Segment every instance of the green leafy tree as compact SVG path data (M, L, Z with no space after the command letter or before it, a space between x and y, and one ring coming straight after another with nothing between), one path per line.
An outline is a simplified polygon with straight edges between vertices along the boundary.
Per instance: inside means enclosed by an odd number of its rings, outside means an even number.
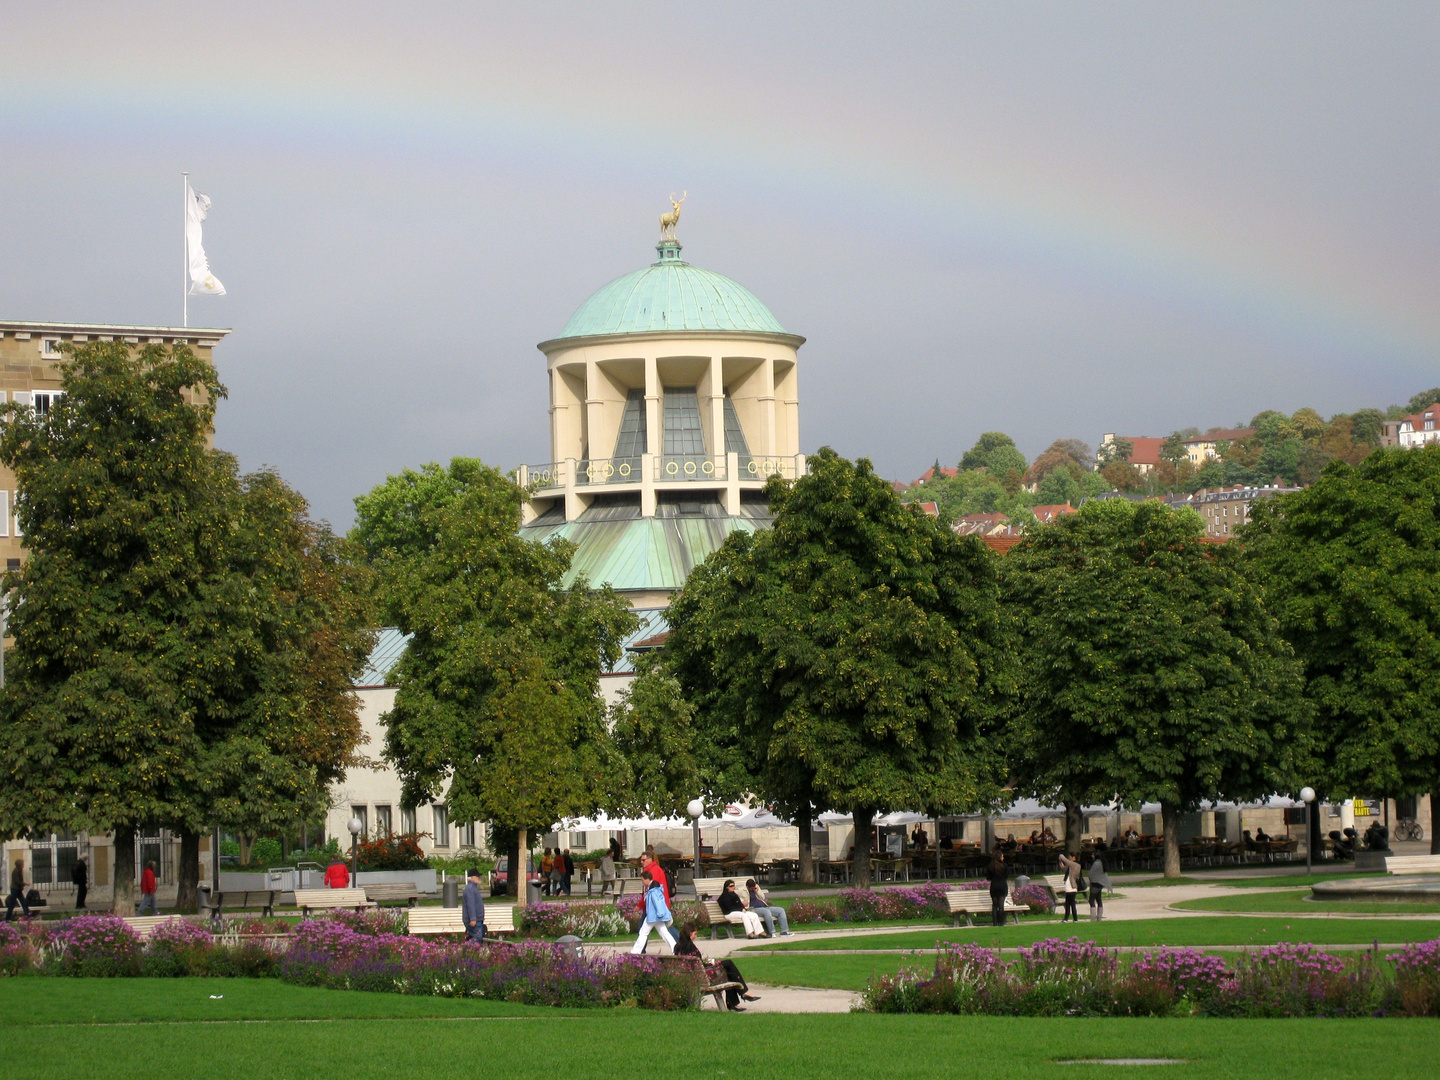
M855 816L857 881L866 882L874 813L906 807L946 813L979 808L997 796L998 784L988 733L1007 690L1011 655L998 605L993 555L975 538L963 538L903 505L865 459L851 464L826 447L810 459L810 475L790 483L773 478L766 490L775 516L773 528L754 535L735 532L690 578L670 607L666 660L716 741L736 745L763 798L788 803L804 835L813 809L849 808Z
M397 767L409 803L444 799L455 820L484 819L515 835L513 867L527 847L527 830L618 805L628 773L607 731L598 675L619 658L621 639L636 624L627 604L608 587L592 590L584 581L561 587L575 547L563 540L539 545L518 536L523 491L498 471L469 460L391 478L357 502L356 542L375 553L381 602L400 630L414 636L392 674L398 686L394 708L381 719L386 729L384 757ZM511 874L511 888L524 903L520 874Z
M182 833L182 905L198 870L198 829L210 822L249 827L276 813L293 821L321 805L325 783L353 750L359 731L347 674L368 652L368 630L334 569L333 549L276 476L240 479L233 458L208 447L215 402L225 394L213 367L183 347L131 350L122 342L97 342L73 349L61 372L66 393L43 417L22 406L8 405L0 459L16 472L29 555L22 570L6 575L14 600L6 687L0 697L0 743L8 775L0 790L0 828L10 834L51 827L115 833L116 910L133 912L134 832L142 824L165 825Z
M1296 788L1296 763L1307 747L1300 669L1254 586L1203 540L1201 517L1154 502L1094 501L1046 526L1036 527L1000 562L1005 600L1016 622L1022 678L1018 706L1005 740L1018 793L1063 801L1073 821L1084 803L1159 801L1164 822L1166 876L1179 876L1178 815L1208 799L1247 799Z
M1102 444L1097 454L1097 462L1102 466L1113 463L1128 463L1134 451L1134 443L1130 440L1118 437Z
M1003 478L1013 470L1023 475L1026 468L1026 459L1016 446L1012 438L1002 432L987 432L982 434L974 445L963 456L959 466L963 470L985 469L996 478Z
M1406 415L1412 415L1440 401L1440 386L1419 393L1413 396L1409 401L1406 408Z
M1305 668L1307 696L1315 708L1324 769L1314 786L1336 797L1375 793L1393 796L1432 794L1432 852L1440 849L1440 703L1434 690L1440 682L1440 477L1440 447L1376 450L1357 467L1336 463L1308 490L1256 504L1243 535L1245 565L1264 588L1271 608Z
M1162 444L1159 454L1160 459L1177 467L1183 461L1188 460L1188 453L1185 443L1185 435L1178 431L1168 436Z

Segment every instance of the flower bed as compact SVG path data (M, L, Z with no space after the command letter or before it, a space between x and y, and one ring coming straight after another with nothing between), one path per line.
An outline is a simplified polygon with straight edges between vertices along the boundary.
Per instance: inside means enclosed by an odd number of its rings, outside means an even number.
M789 923L795 925L847 922L896 921L923 918L948 920L950 916L945 897L949 891L979 891L988 887L984 881L971 881L957 884L930 882L921 885L883 889L849 888L840 891L835 900L796 899L788 908Z
M1195 949L1160 948L1123 963L1117 953L1078 939L1049 939L1018 951L1018 959L1006 962L997 951L973 945L950 945L939 950L932 973L913 967L873 980L862 995L861 1010L877 1012L1047 1016L1147 1016L1202 1015L1236 1017L1360 1017L1394 1015L1440 1016L1440 941L1408 946L1387 963L1372 950L1342 958L1309 945L1281 944L1238 955L1233 964Z
M579 901L571 903L545 902L528 905L523 909L518 929L522 935L555 939L565 934L588 938L623 936L638 929L638 915L636 925L632 927L629 919L613 903L593 901Z
M686 926L696 929L708 928L710 924L709 918L703 905L694 901L675 901L670 906L674 923L677 927ZM632 933L637 932L643 919L643 895L636 895L621 898L613 906L626 921L627 931Z
M238 927L218 937L202 924L184 921L162 923L145 943L123 920L110 915L76 916L60 922L30 922L21 930L0 923L0 975L277 977L297 985L491 999L551 1006L696 1009L705 977L699 966L625 955L584 960L551 943L483 946L413 938L404 934L404 914L380 911L361 914L342 912L303 921L287 934L246 934Z

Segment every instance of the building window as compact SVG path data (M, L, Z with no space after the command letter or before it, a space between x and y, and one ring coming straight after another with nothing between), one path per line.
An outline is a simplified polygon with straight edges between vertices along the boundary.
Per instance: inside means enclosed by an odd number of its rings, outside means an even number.
M401 811L401 832L408 835L417 833L416 808L412 806L406 807L402 806Z
M742 457L748 457L750 452L731 396L727 393L724 398L723 405L725 432L725 453L735 453Z
M448 814L444 805L436 804L432 806L433 824L433 835L435 847L450 847Z
M462 847L475 847L475 828L473 822L468 822L458 827L459 841Z
M648 439L646 405L643 389L629 389L620 427L613 454L614 458L634 458L648 452L646 443Z
M61 349L63 342L61 338L42 338L39 343L40 354L47 359L63 359L64 355Z
M358 818L361 825L359 835L362 840L369 836L368 819L368 807L364 806L352 806L352 819Z
M55 402L65 395L62 391L56 390L32 391L32 405L37 415L42 416L47 415Z
M392 811L390 805L376 806L376 837L388 837L392 835Z
M664 414L663 418L664 438L663 454L669 456L704 455L706 451L696 389L692 387L679 388L665 387L664 392Z
M10 533L9 491L0 491L0 537L8 537ZM18 565L11 568L18 569Z

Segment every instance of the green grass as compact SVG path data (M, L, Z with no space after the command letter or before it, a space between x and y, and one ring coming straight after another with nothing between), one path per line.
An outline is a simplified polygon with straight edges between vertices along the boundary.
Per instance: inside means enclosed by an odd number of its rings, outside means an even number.
M831 956L754 955L747 953L733 957L747 981L772 985L853 990L860 991L874 975L894 973L906 958L898 954L884 955L839 954ZM922 959L928 967L931 959L927 957Z
M725 1077L729 1080L822 1080L857 1077L901 1080L962 1077L980 1080L1112 1078L1116 1067L1056 1064L1056 1058L1175 1057L1189 1064L1119 1069L1122 1076L1234 1080L1420 1080L1434 1075L1437 1034L1435 1020L1137 1020L838 1015L518 1011L511 1016L481 1012L386 1017L383 1010L408 999L314 990L334 1004L336 1018L296 1023L294 1003L307 1000L300 1013L313 1011L309 995L273 981L220 980L231 1014L199 1023L185 1016L152 1023L134 1011L144 1001L182 1003L199 981L28 979L0 983L0 1023L4 1029L0 1079L32 1080L45 1063L77 1062L94 1074L168 1080L220 1073L228 1080L390 1080L417 1076L430 1080L528 1080L550 1060L535 1047L563 1045L565 1075L613 1080ZM132 1022L103 1026L88 1022L90 1013ZM379 1013L355 1002L370 997L382 1003ZM419 1008L444 1008L446 1003L415 1000ZM341 1019L346 1008L364 1013Z
M758 946L739 954L744 956L801 950L931 949L937 941L977 943L989 947L1010 947L1031 944L1044 938L1075 936L1109 946L1157 946L1260 945L1283 941L1329 944L1366 944L1378 939L1387 945L1440 938L1440 925L1433 921L1344 919L1291 920L1218 916L1210 918L1166 918L1123 921L1008 925L1002 928L982 927L854 936L816 940L796 940Z
M1203 911L1301 913L1313 914L1330 912L1348 914L1440 914L1440 903L1422 903L1395 901L1313 901L1309 889L1278 892L1212 897L1177 902L1174 906L1178 909Z

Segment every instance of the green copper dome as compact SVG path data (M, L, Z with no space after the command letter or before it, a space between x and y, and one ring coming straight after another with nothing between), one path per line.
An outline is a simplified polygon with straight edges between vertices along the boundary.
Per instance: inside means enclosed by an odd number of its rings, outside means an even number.
M658 262L617 279L602 287L579 307L557 339L619 334L676 331L710 331L787 333L764 304L743 286L721 275L693 267L679 258L680 244L670 239L656 246L661 256Z

